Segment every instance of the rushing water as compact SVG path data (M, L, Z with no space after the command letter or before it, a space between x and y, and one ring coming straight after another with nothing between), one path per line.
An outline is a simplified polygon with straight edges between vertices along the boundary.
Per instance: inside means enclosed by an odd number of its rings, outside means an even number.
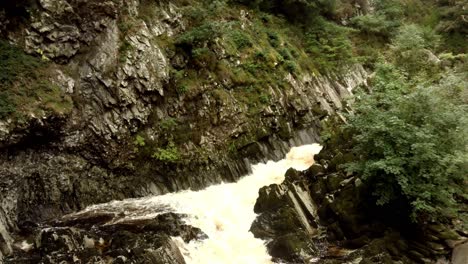
M255 264L271 263L271 258L268 254L263 241L255 238L249 229L256 216L253 210L260 188L275 183L279 184L283 181L285 172L292 167L299 170L304 170L313 164L313 155L320 151L321 145L315 144L292 148L284 160L276 162L260 163L252 167L252 174L244 177L235 183L226 183L209 187L201 191L186 191L159 196L128 200L90 207L86 210L94 210L104 206L116 208L126 211L127 216L138 218L150 217L159 213L154 211L154 207L161 211L161 206L166 206L171 210L188 215L187 223L200 229L210 237L200 241L195 241L185 244L181 239L175 238L188 264L205 264L209 263L226 264L230 263ZM131 209L129 215L127 209Z

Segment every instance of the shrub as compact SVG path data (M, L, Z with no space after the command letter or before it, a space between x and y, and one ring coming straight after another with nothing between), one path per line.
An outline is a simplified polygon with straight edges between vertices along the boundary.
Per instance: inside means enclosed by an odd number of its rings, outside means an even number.
M192 50L192 56L194 64L201 68L208 68L213 69L217 64L217 58L214 52L209 49L205 47L201 48L196 48Z
M410 208L410 218L416 222L423 223L429 220L443 220L454 216L467 201L466 189L468 161L467 144L468 124L467 107L466 86L451 81L428 87L411 88L400 73L387 65L378 67L371 94L360 94L355 105L355 115L349 115L348 124L343 127L353 138L352 152L356 160L345 164L347 170L358 174L370 188L376 204L383 207L397 204L396 208Z
M319 17L315 21L314 26L310 28L306 35L306 50L313 58L316 65L319 70L330 70L353 62L354 57L352 50L352 45L348 35L349 30L336 24Z
M4 90L8 86L9 86L15 81L19 78L24 77L35 77L35 70L40 67L44 65L44 64L40 59L26 54L20 49L6 42L7 41L0 40L0 89Z
M69 97L63 95L61 88L49 81L51 74L51 66L44 60L40 58L26 54L23 50L0 39L0 118L5 118L15 113L14 117L18 118L25 112L32 112L36 113L51 110L57 112L64 113L72 107Z
M262 104L266 104L269 103L270 99L270 98L269 94L265 94L263 93L259 95L259 99Z
M272 47L279 47L281 43L281 41L278 34L276 32L272 31L268 31L267 33L268 39L269 42Z
M169 117L161 121L160 124L161 129L166 130L166 131L169 130L173 129L177 124L177 120L173 118Z
M213 22L214 23L205 23L186 32L179 36L176 40L176 44L179 45L187 46L191 47L200 45L203 43L209 42L213 40L221 35L221 25Z
M0 119L6 118L8 116L12 113L14 113L16 108L15 104L13 103L6 92L0 92Z
M146 145L145 140L145 138L140 135L138 135L135 137L134 144L135 146L144 147Z
M366 34L373 34L382 36L387 38L393 35L395 31L400 25L399 21L390 20L385 16L381 14L367 14L369 15L358 16L351 18L351 24L362 32Z
M170 140L165 148L157 148L157 150L152 154L152 158L154 158L160 161L169 163L173 163L179 160L180 158L180 154L177 147L175 145L173 141L174 140Z
M286 62L285 60L284 66L285 64L285 69L290 72L293 73L297 72L298 68L297 64L293 61L287 60Z
M247 47L251 47L252 46L252 42L250 39L250 37L243 32L239 30L232 30L231 32L230 30L229 36L235 44L238 49L240 50Z
M430 29L411 24L403 26L392 41L392 49L396 64L405 70L411 75L415 75L424 71L431 72L435 69L434 64L435 63L430 61L431 51L437 47L440 41L440 36Z

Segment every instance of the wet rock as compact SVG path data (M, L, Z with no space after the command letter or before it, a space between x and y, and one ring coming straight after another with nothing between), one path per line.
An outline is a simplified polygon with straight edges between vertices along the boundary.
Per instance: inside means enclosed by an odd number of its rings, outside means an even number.
M129 261L136 263L185 264L184 258L172 237L180 236L187 242L193 239L202 239L206 237L200 229L185 225L182 220L184 216L172 213L162 213L153 218L143 219L133 219L122 214L98 211L86 211L81 213L69 215L55 221L54 225L37 229L33 236L18 238L18 246L11 257L6 259L6 263L22 263L26 262L49 263L71 262L94 263L125 263Z
M261 188L254 210L259 215L252 225L250 231L257 237L268 241L267 246L269 253L275 258L282 261L295 262L302 262L317 254L317 250L311 237L317 233L317 225L313 220L316 215L315 206L308 193L307 187L302 184L304 180L300 172L290 169L286 174L285 182L280 185L275 184Z

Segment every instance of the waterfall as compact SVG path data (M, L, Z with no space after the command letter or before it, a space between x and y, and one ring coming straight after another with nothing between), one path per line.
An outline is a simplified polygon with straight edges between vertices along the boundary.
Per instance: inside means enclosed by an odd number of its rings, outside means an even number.
M179 211L190 215L188 222L192 225L200 228L208 235L208 239L200 241L194 241L182 247L187 263L199 264L214 263L236 263L253 264L272 263L262 240L254 238L253 234L249 232L250 227L256 216L253 210L258 195L258 191L261 187L272 184L278 184L283 181L285 172L292 167L299 170L307 169L313 162L313 156L319 152L321 148L318 144L293 147L284 160L273 162L261 163L253 166L252 174L241 179L237 182L213 186L198 192L184 192L171 195L171 204Z
M185 244L181 238L173 238L179 247L184 256L185 260L188 264L205 264L209 263L226 264L230 263L255 264L272 263L263 241L255 238L249 230L256 216L253 210L260 188L267 185L281 183L284 179L285 172L291 167L300 170L307 169L313 162L313 156L320 151L321 146L317 144L312 144L292 148L285 159L275 162L271 161L253 165L251 174L242 178L237 183L224 183L206 188L200 191L185 191L158 196L118 201L89 207L84 211L125 211L126 218L149 218L159 214L163 211L171 211L188 215L185 223L199 228L208 235L208 239L194 240Z

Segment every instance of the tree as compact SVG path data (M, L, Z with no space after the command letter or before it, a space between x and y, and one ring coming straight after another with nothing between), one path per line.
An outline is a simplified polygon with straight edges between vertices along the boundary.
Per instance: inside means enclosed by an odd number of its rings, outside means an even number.
M378 67L372 90L370 94L360 94L355 104L354 114L348 116L348 123L342 128L352 134L354 139L351 151L355 157L354 161L345 164L346 169L360 176L370 189L375 203L380 206L387 206L398 203L403 207L410 208L412 220L420 223L430 220L442 220L455 216L467 202L468 166L468 95L466 77L452 74L437 85L412 87L405 82L405 77L392 66L386 64Z

